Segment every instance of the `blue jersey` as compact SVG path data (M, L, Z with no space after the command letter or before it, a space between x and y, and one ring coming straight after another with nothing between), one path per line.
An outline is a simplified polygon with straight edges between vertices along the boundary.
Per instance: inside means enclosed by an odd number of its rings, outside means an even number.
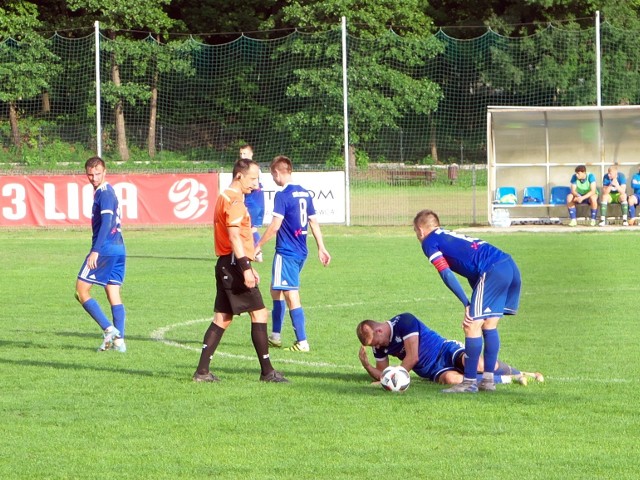
M635 194L640 196L640 173L635 173L637 174L634 174L631 181L631 185Z
M626 178L624 174L618 171L617 176L617 180L619 185L626 185ZM605 174L603 180L603 185L604 187L611 186L611 184L612 180L610 179L608 174ZM617 188L611 187L611 188L610 192L614 193L618 192Z
M259 188L245 195L244 202L249 212L251 219L251 227L262 227L265 209L265 202L263 189L263 185L259 182Z
M439 272L448 267L454 272L468 279L470 285L474 287L480 276L496 263L511 257L496 247L484 241L458 233L438 228L422 240L422 249L424 253Z
M306 258L308 254L307 244L308 224L308 220L316 214L311 195L307 190L298 185L287 184L282 191L275 193L274 203L273 216L282 218L282 224L277 233L276 242L276 253L287 256L294 256L300 258Z
M406 352L404 346L404 341L408 338L414 336L419 336L418 343L419 359L413 369L419 376L426 378L432 378L430 370L436 365L440 351L447 340L436 332L430 329L416 317L409 313L404 313L396 316L387 322L391 328L391 336L389 346L382 348L373 348L373 352L375 360L384 360L389 356L393 356L402 360L406 357Z
M576 190L579 195L584 195L590 192L591 188L591 183L595 183L596 181L595 175L591 173L588 173L584 180L579 180L574 172L570 180L570 184L574 185L576 186Z
M94 201L92 207L92 214L91 218L92 230L92 242L91 251L96 252L103 256L125 255L125 248L121 230L121 223L118 199L112 186L105 182L100 185L94 193Z

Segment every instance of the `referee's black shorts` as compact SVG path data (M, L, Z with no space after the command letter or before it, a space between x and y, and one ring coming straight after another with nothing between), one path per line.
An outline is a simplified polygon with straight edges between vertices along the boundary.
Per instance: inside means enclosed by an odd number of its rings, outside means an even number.
M256 311L265 308L262 296L257 286L253 288L247 288L244 283L244 274L240 267L236 264L234 255L230 254L219 257L215 267L216 289L216 296L214 306L214 312L224 313L236 315L246 312Z

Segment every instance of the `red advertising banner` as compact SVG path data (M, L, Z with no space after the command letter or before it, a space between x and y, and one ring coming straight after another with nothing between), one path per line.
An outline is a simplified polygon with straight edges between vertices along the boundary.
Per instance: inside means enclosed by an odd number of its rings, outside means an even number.
M213 210L218 193L218 173L202 174L107 174L107 180L113 187L120 200L122 226L131 225L207 224L213 222ZM32 226L87 225L90 220L94 192L85 175L26 175L22 176L0 176L0 226Z

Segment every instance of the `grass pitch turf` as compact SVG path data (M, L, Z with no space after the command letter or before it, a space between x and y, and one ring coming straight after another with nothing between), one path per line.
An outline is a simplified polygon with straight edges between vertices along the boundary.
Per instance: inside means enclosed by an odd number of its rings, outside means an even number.
M639 231L570 233L485 233L480 236L513 254L522 271L523 293L519 315L501 321L502 359L521 369L545 373L545 384L499 386L495 394L444 396L438 386L414 377L408 392L398 396L371 385L357 358L356 324L365 317L384 321L399 312L410 311L448 338L461 339L462 307L421 253L411 228L324 227L325 242L334 259L327 269L318 263L310 240L311 254L303 273L302 298L312 352L305 354L271 350L273 364L290 378L291 384L261 384L247 316L237 317L225 335L212 364L221 384L194 384L191 380L214 299L212 238L211 229L124 230L129 257L123 296L127 310L127 354L95 352L101 340L99 329L73 298L75 278L90 241L89 228L76 230L37 229L0 231L0 315L3 321L0 336L0 478L128 478L311 479L428 478L545 479L636 478L640 467L639 364L636 266L640 260L637 246ZM273 242L266 247L265 263L257 265L267 306ZM283 334L285 344L295 341L288 317ZM94 296L107 308L103 290L94 287Z

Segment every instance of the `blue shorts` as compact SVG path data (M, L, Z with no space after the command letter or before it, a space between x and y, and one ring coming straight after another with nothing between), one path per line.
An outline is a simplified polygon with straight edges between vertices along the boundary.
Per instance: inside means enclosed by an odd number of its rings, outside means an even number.
M245 196L245 205L248 209L251 220L251 227L262 227L265 211L265 203L264 194L262 190L262 185L260 185L260 190L255 190L251 193Z
M463 343L453 340L447 340L442 346L434 363L428 368L413 368L414 372L422 378L426 378L434 382L438 382L438 378L447 371L455 370L456 371L462 372L462 362L459 360L464 353L465 352Z
M300 273L305 263L306 259L292 256L286 256L276 253L274 257L272 268L272 275L271 288L274 290L298 290L300 286Z
M470 316L476 320L483 320L487 318L498 317L505 315L515 315L518 311L521 286L521 279L519 269L510 257L495 264L481 276L473 289L470 307Z
M87 256L78 274L77 278L89 283L103 286L110 285L122 285L124 280L126 259L126 255L108 256L99 255L96 269L89 269L87 265Z

